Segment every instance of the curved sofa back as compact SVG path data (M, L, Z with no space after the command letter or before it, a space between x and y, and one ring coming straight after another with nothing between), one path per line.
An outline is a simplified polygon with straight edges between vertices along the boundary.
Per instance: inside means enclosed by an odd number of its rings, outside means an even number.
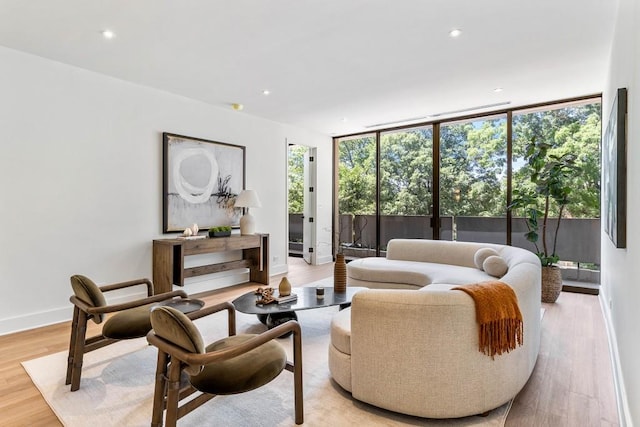
M508 265L524 262L532 263L539 266L539 260L536 255L526 250L504 245L486 243L417 239L393 239L388 242L386 258L390 260L400 260L420 262L427 262L454 265L475 268L474 255L481 248L493 248L504 258Z
M489 244L481 244L470 242L458 242L438 240L410 239L391 239L387 246L387 253L386 258L390 260L399 260L436 263L462 266L467 267L476 267L473 260L476 251L480 248L485 247L491 247L498 250L500 246Z

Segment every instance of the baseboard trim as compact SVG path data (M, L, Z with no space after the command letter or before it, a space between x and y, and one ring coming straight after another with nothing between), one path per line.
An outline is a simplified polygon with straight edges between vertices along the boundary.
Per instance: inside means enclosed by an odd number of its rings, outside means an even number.
M610 309L605 296L605 292L600 292L599 297L600 304L603 312L608 340L609 350L613 371L614 387L619 418L620 427L632 427L632 423L626 390L622 373L615 330L613 326Z
M319 265L333 262L333 256L331 255L324 255L326 256L318 257L316 260L317 265Z
M72 303L70 303L64 307L38 312L28 314L0 320L0 336L21 332L37 328L65 322L71 320L73 313ZM110 298L107 303L115 304L125 302L133 299L146 297L147 293L143 291L128 294L121 296Z
M562 292L568 292L586 294L595 295L599 295L599 287L593 286L587 286L576 284L572 285L568 285L564 284L562 288Z

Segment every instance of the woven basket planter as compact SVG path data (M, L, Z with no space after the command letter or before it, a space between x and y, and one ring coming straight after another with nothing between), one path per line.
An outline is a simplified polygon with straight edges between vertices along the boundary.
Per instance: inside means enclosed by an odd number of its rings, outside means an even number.
M561 270L555 266L542 266L542 284L541 301L547 303L554 303L561 293L563 284L562 283Z

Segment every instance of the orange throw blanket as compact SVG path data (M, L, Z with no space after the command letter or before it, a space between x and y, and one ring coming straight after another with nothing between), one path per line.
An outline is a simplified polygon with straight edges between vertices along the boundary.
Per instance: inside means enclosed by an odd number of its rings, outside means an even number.
M479 350L493 358L496 354L500 355L504 352L508 352L523 344L523 322L516 295L512 288L504 282L496 281L483 282L455 287L453 290L460 290L471 296L475 303L477 321L480 327L479 336Z

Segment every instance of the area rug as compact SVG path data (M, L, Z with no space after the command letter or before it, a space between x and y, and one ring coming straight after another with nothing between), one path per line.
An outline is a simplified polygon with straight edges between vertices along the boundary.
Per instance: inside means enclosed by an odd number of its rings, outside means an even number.
M62 352L25 362L23 366L54 412L65 426L149 426L150 420L157 349L147 344L145 338L117 343L86 354L80 390L72 393L64 383L67 352ZM483 426L498 427L504 425L511 402L490 412L487 417L475 416L450 420L434 420L407 416L380 409L356 400L331 380L327 362L330 319L338 311L337 307L300 311L298 315L303 332L304 405L305 426L349 426L356 425L379 426ZM270 383L259 389L239 395L217 397L180 420L178 424L184 426L294 426L293 375L286 371ZM223 336L226 331L226 318L221 313L196 321L206 341L211 342ZM254 316L237 313L237 332L259 333L266 329ZM278 339L291 355L291 338Z

